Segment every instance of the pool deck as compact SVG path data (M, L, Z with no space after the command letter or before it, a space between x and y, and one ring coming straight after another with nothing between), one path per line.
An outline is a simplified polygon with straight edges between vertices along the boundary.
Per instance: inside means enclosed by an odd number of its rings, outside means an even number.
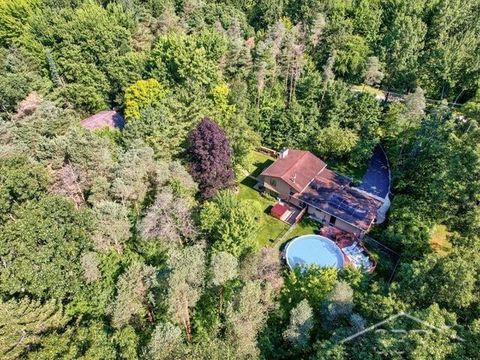
M332 226L327 226L320 229L319 234L330 239L336 243L341 250L344 256L345 264L350 264L360 269L364 264L368 264L366 267L364 266L365 271L370 273L374 271L376 267L376 262L368 251L358 239L352 234L341 230Z

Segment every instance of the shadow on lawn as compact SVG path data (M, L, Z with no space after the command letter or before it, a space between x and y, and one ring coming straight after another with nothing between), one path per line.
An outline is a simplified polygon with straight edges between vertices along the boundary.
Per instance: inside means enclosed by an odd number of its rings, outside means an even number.
M255 168L255 170L249 175L256 177L265 169L273 163L274 161L270 159L269 159L262 162L261 161L257 161L252 164Z

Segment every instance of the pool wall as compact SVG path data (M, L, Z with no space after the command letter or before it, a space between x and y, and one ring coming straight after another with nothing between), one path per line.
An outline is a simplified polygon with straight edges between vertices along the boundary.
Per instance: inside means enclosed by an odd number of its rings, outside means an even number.
M303 240L310 239L315 239L322 242L328 245L328 250L330 250L332 254L336 255L338 261L335 267L340 268L344 268L346 261L344 253L341 250L335 243L335 242L328 238L320 235L311 234L313 235L303 235L296 238L290 241L286 246L284 252L285 256L285 260L288 266L292 269L298 264L292 265L289 260L290 256L289 255L289 251L295 243Z

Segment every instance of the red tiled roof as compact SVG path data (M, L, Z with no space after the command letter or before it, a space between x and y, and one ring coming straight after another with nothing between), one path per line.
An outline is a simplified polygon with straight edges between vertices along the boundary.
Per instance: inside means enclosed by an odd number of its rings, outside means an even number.
M272 208L270 212L272 216L273 216L279 219L284 215L287 210L288 212L288 207L286 204L276 203Z
M300 192L326 167L326 164L320 159L308 151L289 149L287 155L283 158L279 158L271 165L260 174L260 175L280 178L297 191Z
M83 120L80 123L84 128L89 129L100 129L106 127L108 127L112 129L116 128L123 129L125 122L123 118L118 112L111 110L105 110L107 111L102 111Z

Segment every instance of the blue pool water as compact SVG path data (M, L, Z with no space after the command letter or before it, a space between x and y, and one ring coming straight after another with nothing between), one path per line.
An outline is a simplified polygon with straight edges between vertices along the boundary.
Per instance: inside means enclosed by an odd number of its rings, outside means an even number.
M286 245L285 253L286 261L290 268L293 268L297 266L305 266L316 265L322 267L330 266L331 267L342 268L344 264L343 255L339 247L331 240L325 237L317 235L305 235L296 238Z

